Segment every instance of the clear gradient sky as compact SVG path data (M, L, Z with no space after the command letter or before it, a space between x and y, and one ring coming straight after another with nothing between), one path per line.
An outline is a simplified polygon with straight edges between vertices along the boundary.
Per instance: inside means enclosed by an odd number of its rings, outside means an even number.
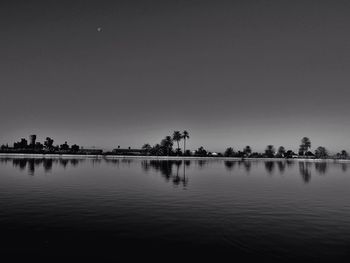
M303 135L311 138L313 148L322 145L333 151L344 149L350 151L350 1L243 1L100 1L32 1L0 0L0 143L11 143L21 137L36 133L41 141L47 136L53 137L57 144L65 142L110 149L119 145L123 147L140 147L145 141L154 144L174 130L189 130L191 137L188 144L192 150L202 145L209 150L222 151L229 146L239 149L248 144L256 151L262 151L268 143L296 150Z

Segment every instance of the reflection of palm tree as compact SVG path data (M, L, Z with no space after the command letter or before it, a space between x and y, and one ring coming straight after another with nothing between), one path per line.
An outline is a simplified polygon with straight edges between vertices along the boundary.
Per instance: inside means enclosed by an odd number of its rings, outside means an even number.
M186 187L188 182L188 179L186 177L186 167L185 162L184 160L183 167L183 177L182 182L184 187Z
M179 174L179 169L182 161L175 161L176 169L176 174L174 178L173 177L173 182L176 186L177 185L179 184L181 180Z
M189 135L188 131L185 130L184 132L183 130L182 137L184 141L184 150L183 154L187 153L186 152L186 140L190 138Z
M145 171L147 171L151 168L158 172L165 178L167 182L171 180L172 181L174 185L178 185L181 183L185 186L187 185L188 181L187 177L186 176L186 166L189 166L188 161L184 162L180 160L176 161L170 160L151 160L149 161L145 161L141 163L142 167ZM183 169L184 173L182 179L180 176L180 166L183 165ZM176 168L176 173L173 173L173 165L175 165L177 169Z

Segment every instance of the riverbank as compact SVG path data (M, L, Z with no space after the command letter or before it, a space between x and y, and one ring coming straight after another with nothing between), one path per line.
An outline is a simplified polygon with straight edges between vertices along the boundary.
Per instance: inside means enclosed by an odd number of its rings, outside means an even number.
M250 158L228 157L210 157L188 156L143 156L121 155L88 155L66 154L38 154L16 153L0 153L0 158L31 158L54 159L138 159L161 160L214 160L237 161L287 161L310 162L350 162L350 159L332 159L330 158L326 159L304 158L294 158L290 159L280 158Z

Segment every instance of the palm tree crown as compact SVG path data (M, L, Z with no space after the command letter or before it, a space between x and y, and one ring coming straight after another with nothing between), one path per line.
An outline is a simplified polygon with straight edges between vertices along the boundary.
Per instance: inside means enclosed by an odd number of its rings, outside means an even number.
M186 140L190 138L188 131L184 130L182 134L182 137L184 141L184 153L183 151L184 155L186 151Z
M174 131L172 139L177 142L177 147L178 145L177 149L179 149L179 142L181 141L182 137L181 133L178 131Z

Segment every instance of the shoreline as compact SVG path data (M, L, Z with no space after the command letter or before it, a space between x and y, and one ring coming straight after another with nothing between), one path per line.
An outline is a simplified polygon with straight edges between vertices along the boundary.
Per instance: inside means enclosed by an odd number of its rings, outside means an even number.
M138 159L161 160L215 160L238 161L287 161L310 162L343 162L347 163L350 162L350 159L333 159L329 158L325 159L305 158L293 158L289 159L283 158L250 158L228 157L209 157L187 156L142 156L120 155L89 155L67 154L40 154L18 153L0 153L0 158L9 158L13 157L20 158L31 158L54 159Z

